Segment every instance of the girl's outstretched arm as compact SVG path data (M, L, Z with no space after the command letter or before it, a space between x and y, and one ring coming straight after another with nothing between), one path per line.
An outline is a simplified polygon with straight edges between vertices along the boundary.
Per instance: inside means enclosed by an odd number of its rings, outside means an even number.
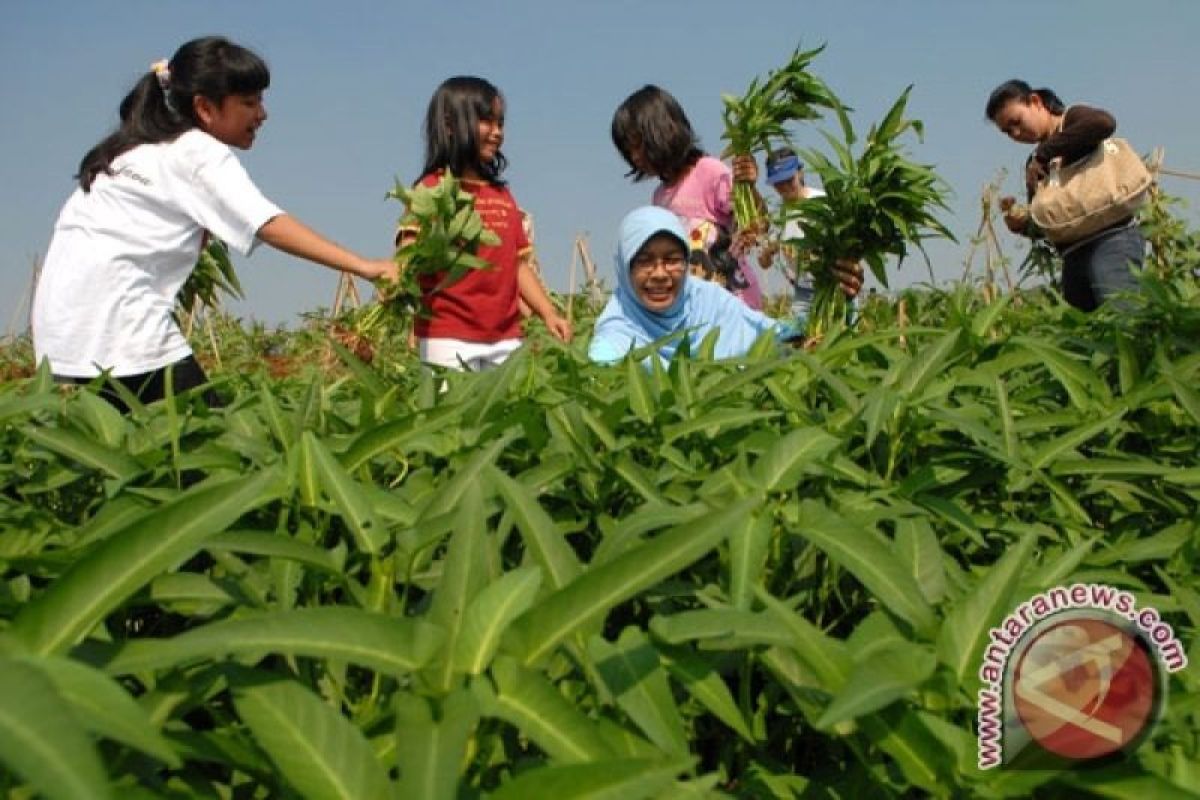
M327 239L289 214L281 214L268 221L256 232L259 239L284 252L341 271L347 272L371 280L382 278L393 281L398 279L398 268L395 262L389 259L367 259Z
M542 286L527 258L522 257L518 269L518 281L519 295L537 315L543 319L551 335L563 342L570 342L573 336L572 325L560 315Z

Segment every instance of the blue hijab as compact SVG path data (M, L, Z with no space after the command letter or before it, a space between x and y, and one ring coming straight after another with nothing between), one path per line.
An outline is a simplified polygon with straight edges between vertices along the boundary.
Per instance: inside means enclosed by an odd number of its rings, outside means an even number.
M616 257L617 289L598 318L588 354L593 361L611 363L621 359L631 350L686 329L686 335L662 344L658 349L661 359L669 360L686 337L693 353L708 333L715 329L720 331L715 350L717 358L737 357L745 354L760 335L769 330L784 334L786 325L750 308L719 285L684 275L680 291L673 304L663 312L652 312L642 305L631 282L630 271L632 260L646 243L657 234L666 233L678 239L686 253L688 249L687 237L682 224L675 214L661 207L645 206L629 212L620 224Z

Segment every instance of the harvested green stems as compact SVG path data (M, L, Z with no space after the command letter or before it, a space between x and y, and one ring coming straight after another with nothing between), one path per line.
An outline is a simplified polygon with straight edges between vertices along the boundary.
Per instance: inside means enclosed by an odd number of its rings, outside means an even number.
M826 84L808 71L810 63L824 49L824 45L809 51L796 50L787 64L780 69L769 72L765 80L754 79L741 97L726 94L722 95L725 132L721 137L729 143L723 152L724 157L768 153L773 145L788 142L788 125L795 121L819 119L819 108L835 108L839 103ZM751 183L739 181L734 186L735 217L739 228L749 227L760 216Z
M490 264L477 254L480 247L499 245L499 237L484 225L475 208L475 196L464 190L456 177L447 170L435 185L407 187L398 182L387 197L398 199L406 206L399 223L398 248L394 256L401 269L400 280L380 287L381 302L369 310L359 324L360 332L369 332L384 324L389 317L403 321L426 311L422 300L430 275L438 279L431 291L436 293L459 281L471 270L490 268Z
M852 150L857 140L845 108L836 108L843 139L823 133L834 154L832 158L812 149L801 153L808 167L820 177L826 195L784 205L784 219L798 221L805 235L787 243L797 251L799 263L813 273L815 296L807 331L810 338L821 338L845 323L848 302L831 270L837 260L866 263L882 286L888 286L884 260L891 255L903 260L911 244L922 250L922 239L938 236L954 239L953 235L933 214L938 209L947 210L948 188L930 166L911 162L899 140L909 129L921 136L922 122L904 116L911 86L902 93L881 122L871 128L861 153L856 156Z

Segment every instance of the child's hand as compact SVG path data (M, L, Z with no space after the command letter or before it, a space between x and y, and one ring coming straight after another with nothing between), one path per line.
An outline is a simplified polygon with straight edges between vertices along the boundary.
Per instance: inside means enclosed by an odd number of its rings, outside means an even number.
M399 278L399 267L393 259L366 259L357 274L369 280L386 280L390 282L396 282Z
M742 155L734 158L732 164L732 173L734 181L743 181L751 183L756 183L758 178L758 170L756 162L752 155Z
M564 318L556 313L552 313L543 318L548 331L555 338L564 343L569 343L573 337L573 330L571 324Z
M853 298L857 296L861 290L863 284L864 270L861 262L843 258L837 260L833 269L834 276L838 281L843 292L848 297Z

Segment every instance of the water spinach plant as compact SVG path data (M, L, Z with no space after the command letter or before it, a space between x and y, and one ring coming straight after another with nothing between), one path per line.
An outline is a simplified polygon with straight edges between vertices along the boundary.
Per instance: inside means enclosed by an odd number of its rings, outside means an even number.
M809 169L819 175L826 195L783 204L783 218L799 221L804 237L786 242L798 256L798 264L813 274L815 294L806 334L817 340L845 325L848 300L833 277L832 266L840 259L865 262L881 285L888 286L887 259L894 256L902 263L912 246L922 250L922 240L935 236L954 238L949 229L934 215L947 209L948 188L931 166L911 161L901 140L909 132L922 135L922 122L905 116L911 86L905 89L880 122L871 127L860 150L856 153L857 136L845 108L837 107L841 138L822 132L833 154L829 155L810 147L802 152Z
M427 313L423 299L426 294L440 291L460 280L471 270L490 268L490 264L478 255L479 247L499 244L499 237L485 226L475 208L475 196L463 188L458 178L446 169L434 185L405 186L398 179L387 197L403 202L404 210L399 222L395 259L402 269L400 279L394 283L379 286L379 302L367 310L358 321L358 332L365 335L379 335L381 327L408 324L414 315Z
M760 154L766 156L772 148L789 142L789 126L794 122L819 119L821 108L833 109L839 103L824 81L809 71L811 62L824 50L823 46L806 51L797 48L785 66L769 72L763 80L755 76L742 96L722 95L724 130L722 137L728 144L722 153L723 157ZM739 181L734 184L733 195L735 219L739 229L750 229L760 217L752 183Z
M986 301L975 291L907 292L903 319L890 303L867 304L858 331L785 356L766 345L735 361L714 361L711 346L667 364L590 365L582 341L566 347L539 336L494 372L433 374L416 366L386 375L343 352L340 368L274 376L240 367L216 376L227 405L212 409L188 394L120 416L89 389L64 391L45 373L0 387L0 646L0 793L51 798L494 798L1188 797L1200 792L1200 679L1193 667L1170 674L1163 719L1140 748L1096 770L980 771L974 751L978 670L990 629L1031 593L1074 582L1112 583L1162 612L1195 662L1200 621L1200 396L1200 291L1190 278L1150 283L1131 310L1083 315L1044 293Z

